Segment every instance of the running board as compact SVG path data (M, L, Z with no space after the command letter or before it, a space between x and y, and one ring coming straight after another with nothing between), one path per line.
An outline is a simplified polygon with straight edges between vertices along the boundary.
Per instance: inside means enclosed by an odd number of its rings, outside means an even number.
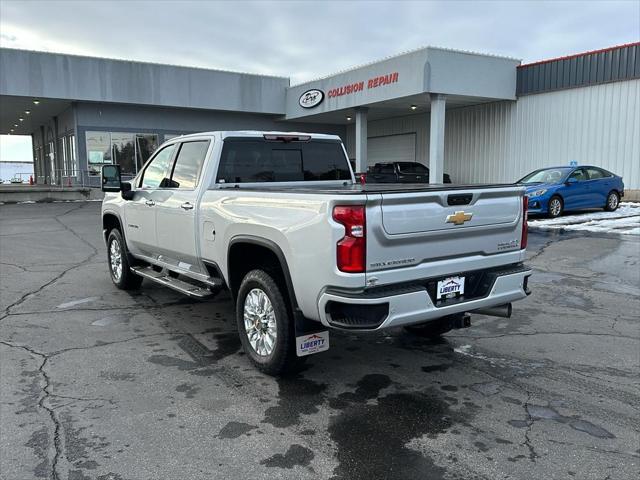
M136 274L164 286L168 287L193 298L204 299L214 295L208 288L198 286L170 276L162 272L158 272L149 267L131 267L131 271Z

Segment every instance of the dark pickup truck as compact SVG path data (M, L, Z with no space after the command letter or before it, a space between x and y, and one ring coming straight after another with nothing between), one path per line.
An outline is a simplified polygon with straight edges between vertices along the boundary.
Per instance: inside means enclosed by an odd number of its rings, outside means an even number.
M429 169L423 164L416 162L389 162L387 163L378 163L371 167L367 173L366 180L369 183L429 183ZM451 183L450 175L444 173L444 183Z

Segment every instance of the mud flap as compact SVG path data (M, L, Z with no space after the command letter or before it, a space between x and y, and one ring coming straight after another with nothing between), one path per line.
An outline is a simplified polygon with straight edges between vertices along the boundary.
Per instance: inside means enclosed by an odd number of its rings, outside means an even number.
M295 315L296 355L300 357L318 353L325 351L329 349L329 332L321 323L306 319L299 310Z

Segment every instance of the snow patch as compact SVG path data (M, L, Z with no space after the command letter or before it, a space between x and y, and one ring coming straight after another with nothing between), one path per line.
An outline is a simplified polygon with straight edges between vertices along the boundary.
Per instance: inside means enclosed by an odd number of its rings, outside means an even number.
M621 202L619 208L613 212L600 211L596 212L577 213L566 215L553 219L537 219L529 220L528 224L530 229L568 231L579 231L603 233L614 233L628 235L640 235L640 203L632 202Z

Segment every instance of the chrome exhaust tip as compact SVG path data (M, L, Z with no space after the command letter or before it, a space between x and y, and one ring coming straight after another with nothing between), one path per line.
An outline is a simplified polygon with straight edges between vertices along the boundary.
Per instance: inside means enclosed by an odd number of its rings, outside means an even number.
M506 318L510 318L512 314L512 306L511 302L506 304L493 307L482 308L469 312L469 313Z

